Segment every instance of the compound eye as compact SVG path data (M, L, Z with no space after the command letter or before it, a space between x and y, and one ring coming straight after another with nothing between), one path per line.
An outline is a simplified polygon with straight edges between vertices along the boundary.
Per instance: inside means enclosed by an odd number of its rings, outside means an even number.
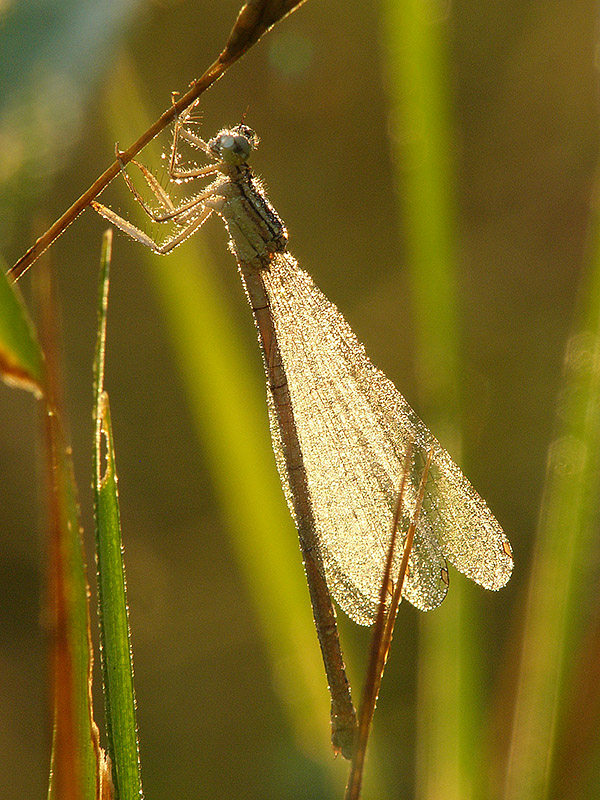
M247 137L240 135L234 135L226 134L221 137L220 146L222 157L225 162L232 164L240 164L246 161L249 157L252 151L252 147Z
M252 147L250 141L244 136L240 135L236 135L233 139L234 139L234 149L237 154L242 157L244 161L251 155Z

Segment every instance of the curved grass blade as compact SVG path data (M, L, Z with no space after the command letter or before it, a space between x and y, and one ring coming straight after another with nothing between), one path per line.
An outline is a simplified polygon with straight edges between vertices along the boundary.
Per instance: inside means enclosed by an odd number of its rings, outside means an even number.
M132 656L126 590L125 570L121 535L114 448L108 396L104 389L104 373L107 313L112 232L108 230L104 236L102 249L98 317L98 332L94 368L95 390L94 493L95 509L101 660L109 756L112 763L112 778L117 797L125 800L142 797L141 776L137 730Z
M11 284L4 270L0 268L0 373L5 381L11 385L30 390L39 396L42 392L43 356L36 335L34 327L17 287Z

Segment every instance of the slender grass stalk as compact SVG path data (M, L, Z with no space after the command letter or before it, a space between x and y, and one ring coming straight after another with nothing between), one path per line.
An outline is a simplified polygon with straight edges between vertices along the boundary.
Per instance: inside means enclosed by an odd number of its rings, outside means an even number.
M114 446L108 396L104 389L104 370L109 279L112 238L112 230L104 235L101 262L96 355L94 366L95 400L94 408L95 428L94 455L94 504L95 510L99 622L100 626L100 648L108 748L112 769L112 780L116 797L125 800L141 797L142 792L133 672L133 663L128 615L124 558L121 533Z
M381 589L378 612L373 631L364 687L359 708L357 738L344 800L359 800L361 791L368 740L385 667L391 646L395 624L417 525L431 461L431 452L427 461L423 473L417 503L407 532L402 560L398 574L392 577L392 566L397 534L401 516L407 477L412 461L412 444L407 450L403 473L393 520L392 534ZM391 601L388 605L390 585L394 587Z
M44 424L49 528L48 587L47 602L50 625L50 656L54 719L48 800L94 800L96 796L97 771L100 758L97 731L93 718L91 690L93 656L90 632L89 593L71 454L64 428L59 373L59 349L57 327L57 304L52 291L49 267L46 262L41 265L36 285L41 313L42 342L45 354L44 407Z

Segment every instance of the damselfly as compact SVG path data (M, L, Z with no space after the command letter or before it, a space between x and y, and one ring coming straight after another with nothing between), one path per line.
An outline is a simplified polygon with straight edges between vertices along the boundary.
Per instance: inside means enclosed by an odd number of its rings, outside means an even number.
M335 617L327 589L353 621L371 625L377 612L381 582L391 536L391 522L407 448L412 441L412 466L404 492L400 531L406 531L415 511L422 467L429 454L431 462L402 596L423 611L440 605L448 588L447 561L482 586L496 591L507 583L514 565L510 544L494 516L454 462L392 384L369 360L362 346L335 305L328 301L287 250L287 230L247 163L259 139L245 123L221 131L207 143L196 133L189 111L177 121L169 161L169 178L178 183L215 175L213 182L177 206L146 167L138 165L160 208L156 211L147 204L123 168L123 175L135 197L152 221L173 224L174 233L160 243L106 207L94 202L94 208L123 232L160 254L166 254L190 236L215 212L224 221L258 330L267 378L269 417L275 455L286 498L298 529L320 641L332 694L344 692L345 677L339 644L332 646ZM182 139L213 162L207 166L181 165L179 143ZM402 535L393 558L395 572L403 555ZM350 713L348 708L334 708L334 716Z

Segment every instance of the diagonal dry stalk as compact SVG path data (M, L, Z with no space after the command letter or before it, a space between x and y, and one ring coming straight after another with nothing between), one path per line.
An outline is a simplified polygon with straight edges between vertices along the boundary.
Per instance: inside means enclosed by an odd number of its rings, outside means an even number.
M225 71L256 43L266 31L305 2L305 0L248 0L241 9L223 50L215 61L206 70L200 78L192 82L188 91L175 102L127 149L119 152L119 160L115 160L48 230L41 236L11 268L10 276L17 281L37 259L120 172L121 165L129 162L173 120L199 98L204 91L223 75Z
M361 791L366 752L372 721L385 667L391 644L396 617L401 597L416 528L419 518L433 452L429 452L421 480L416 506L407 533L402 560L397 578L394 583L391 573L397 533L404 497L406 482L412 459L412 442L406 453L403 472L394 515L392 533L381 589L378 613L374 628L364 686L358 716L358 726L352 761L344 800L359 800ZM387 600L390 584L394 587L392 599L388 606Z

